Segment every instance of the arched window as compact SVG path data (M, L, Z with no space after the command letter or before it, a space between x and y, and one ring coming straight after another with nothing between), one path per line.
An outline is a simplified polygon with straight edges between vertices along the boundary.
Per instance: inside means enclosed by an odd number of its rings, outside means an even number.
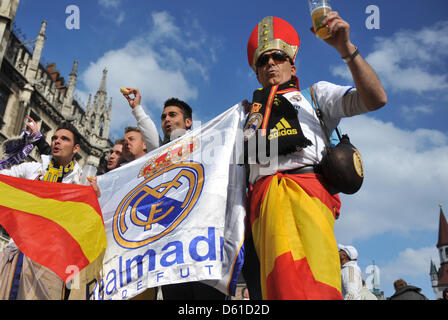
M102 115L100 123L100 127L99 136L102 137L103 137L104 127L104 118Z
M3 118L6 108L9 97L9 92L3 88L0 87L0 129L2 126L2 124L4 124Z
M91 120L91 124L90 125L91 129L94 129L95 125L95 117L96 116L92 115Z

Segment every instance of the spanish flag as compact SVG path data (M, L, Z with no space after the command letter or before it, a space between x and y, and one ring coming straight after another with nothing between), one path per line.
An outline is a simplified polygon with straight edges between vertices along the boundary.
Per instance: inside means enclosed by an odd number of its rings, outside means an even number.
M339 196L329 194L319 180L317 175L312 173L295 175L277 173L276 175L263 178L256 182L250 196L250 221L253 240L260 262L260 279L263 299L300 300L341 300L341 275L338 249L333 230L335 218L339 215L340 203Z
M65 282L75 274L73 270L81 270L99 257L106 247L107 243L104 224L100 207L95 193L92 187L68 184L29 180L0 175L0 223L6 230L21 251L32 260L48 268L57 274Z

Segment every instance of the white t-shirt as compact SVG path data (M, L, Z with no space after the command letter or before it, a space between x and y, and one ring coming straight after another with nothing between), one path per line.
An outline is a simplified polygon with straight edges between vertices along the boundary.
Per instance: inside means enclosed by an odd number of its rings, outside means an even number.
M275 174L276 172L294 169L309 165L313 165L319 163L322 158L325 147L319 120L311 103L298 91L294 91L283 95L298 111L298 117L304 136L310 140L313 144L298 152L271 158L270 166L265 166L258 164L249 164L250 170L249 180L252 185L261 177ZM365 113L369 111L361 101L355 88L348 86L340 86L327 82L321 81L312 86L315 93L317 102L323 114L323 120L327 130L327 135L333 131L338 125L341 118L355 115Z
M362 273L356 262L357 261L349 261L342 266L341 273L341 284L342 294L345 300L361 300L362 280Z
M25 179L34 180L45 175L52 157L47 155L41 155L42 162L25 162L7 169L0 170L0 174ZM64 176L62 182L70 184L80 184L80 178L82 174L82 170L77 161L75 161L74 170L68 174Z
M150 151L157 149L161 145L161 141L156 127L154 123L150 117L146 113L143 107L140 105L132 109L132 112L137 121L137 126L141 133L147 149L147 152L152 152Z

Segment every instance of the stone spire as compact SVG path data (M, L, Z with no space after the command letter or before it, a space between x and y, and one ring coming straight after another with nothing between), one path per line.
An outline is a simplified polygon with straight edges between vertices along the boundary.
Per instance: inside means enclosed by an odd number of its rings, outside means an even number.
M108 119L111 119L112 103L112 98L111 96L108 109L107 114L108 112Z
M439 251L439 255L441 264L438 275L438 285L448 286L448 224L442 209L442 205L440 205L439 231L437 247Z
M438 274L437 269L434 263L431 258L430 270L430 274L429 274L431 279L432 287L436 287L438 283Z
M99 88L95 95L93 103L93 107L92 114L98 114L97 118L100 119L99 115L103 114L106 112L107 106L107 95L106 82L108 69L104 68L101 83ZM98 133L98 131L95 132Z
M448 224L443 212L442 207L442 205L440 205L440 211L439 226L439 230L438 239L437 248L439 248L443 246L447 246L448 248Z
M77 81L77 79L78 61L74 61L74 65L73 66L72 71L69 76L69 79L65 96L62 112L65 116L72 114L73 111L72 108L74 97L74 93Z
M103 71L103 74L100 86L98 92L102 92L106 93L106 83L107 73L108 71L106 67Z
M26 77L32 84L34 81L36 76L44 45L46 38L46 29L47 23L44 19L42 22L40 31L35 41L34 49L33 51L33 55L30 63L26 72Z
M86 114L88 114L92 111L90 110L91 108L91 102L92 94L89 94L88 100L86 108Z
M72 75L77 76L78 65L78 61L74 61L74 63L71 74L69 75Z
M11 0L7 1L0 1L0 65L2 64L3 58L7 48L11 32L11 29L19 3L19 0Z
M87 107L86 113L86 117L87 125L89 128L89 138L92 144L99 145L106 145L108 139L110 123L110 113L112 102L107 103L107 91L106 86L107 74L108 70L105 68L103 71L102 79L99 88L94 97L93 104L89 107Z
M104 126L102 138L107 139L108 139L110 128L111 115L112 107L112 96L110 99L108 108L106 114Z

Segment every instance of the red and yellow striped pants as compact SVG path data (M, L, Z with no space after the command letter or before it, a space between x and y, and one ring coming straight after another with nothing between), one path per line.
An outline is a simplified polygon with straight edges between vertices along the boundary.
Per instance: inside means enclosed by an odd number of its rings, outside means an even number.
M261 286L263 299L314 300L342 299L341 290L341 275L338 249L333 230L335 219L339 214L340 200L338 195L331 195L322 185L318 179L318 175L312 173L295 175L277 173L276 175L263 178L256 182L250 195L250 224L255 247L260 261L260 268Z

